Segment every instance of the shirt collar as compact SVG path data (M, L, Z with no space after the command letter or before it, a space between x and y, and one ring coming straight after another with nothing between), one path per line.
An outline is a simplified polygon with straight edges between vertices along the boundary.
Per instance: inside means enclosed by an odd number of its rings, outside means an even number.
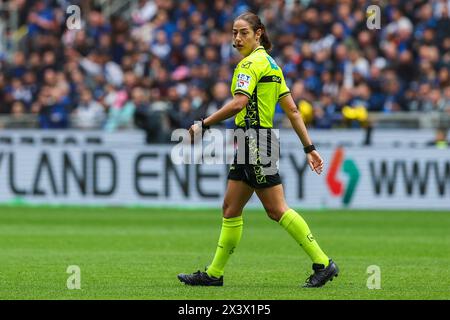
M263 46L261 45L259 46L253 50L250 54L250 55L257 51L263 49L261 50L265 50Z

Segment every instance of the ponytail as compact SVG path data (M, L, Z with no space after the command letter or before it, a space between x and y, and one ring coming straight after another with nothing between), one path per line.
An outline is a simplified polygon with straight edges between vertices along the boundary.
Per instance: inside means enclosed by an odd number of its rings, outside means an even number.
M262 34L260 39L260 43L265 49L268 53L272 48L272 44L268 36L264 25L262 25Z

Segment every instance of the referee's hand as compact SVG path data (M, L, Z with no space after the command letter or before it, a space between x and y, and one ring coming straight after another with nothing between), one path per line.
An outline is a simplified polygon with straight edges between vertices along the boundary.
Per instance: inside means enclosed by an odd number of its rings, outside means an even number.
M308 164L312 171L314 171L318 174L320 175L322 173L324 166L324 162L319 153L315 150L314 150L311 152L306 154Z
M194 124L189 128L189 132L191 139L192 143L194 140L194 135L202 132L200 131L202 130L200 125L198 124Z

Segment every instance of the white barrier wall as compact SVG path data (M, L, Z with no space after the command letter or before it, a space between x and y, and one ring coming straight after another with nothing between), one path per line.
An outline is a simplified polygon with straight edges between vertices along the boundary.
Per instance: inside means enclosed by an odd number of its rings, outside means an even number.
M98 205L189 206L221 206L228 171L226 165L174 165L171 159L172 145L156 146L147 146L140 143L118 143L93 140L93 133L85 134L77 132L76 137L70 140L60 136L54 141L42 141L40 133L15 136L13 141L2 144L0 150L0 203L66 204L77 205L93 204ZM326 207L339 208L399 208L450 209L450 149L414 148L323 147L320 151L326 163L326 170L319 177L308 168L302 149L298 147L281 148L280 171L288 203L292 207L322 208ZM255 195L248 205L260 207ZM86 143L86 136L94 141ZM28 141L24 136L32 137Z

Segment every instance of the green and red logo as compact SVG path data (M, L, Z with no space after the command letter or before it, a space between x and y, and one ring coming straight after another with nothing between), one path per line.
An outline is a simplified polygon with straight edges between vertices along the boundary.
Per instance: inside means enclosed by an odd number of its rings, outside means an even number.
M356 188L357 184L359 180L360 174L355 162L350 159L344 159L344 151L342 147L338 147L335 152L331 163L330 168L326 177L327 184L330 191L333 196L341 196L343 205L347 207L350 203ZM344 186L344 183L338 179L338 174L341 169L349 178L347 186Z

